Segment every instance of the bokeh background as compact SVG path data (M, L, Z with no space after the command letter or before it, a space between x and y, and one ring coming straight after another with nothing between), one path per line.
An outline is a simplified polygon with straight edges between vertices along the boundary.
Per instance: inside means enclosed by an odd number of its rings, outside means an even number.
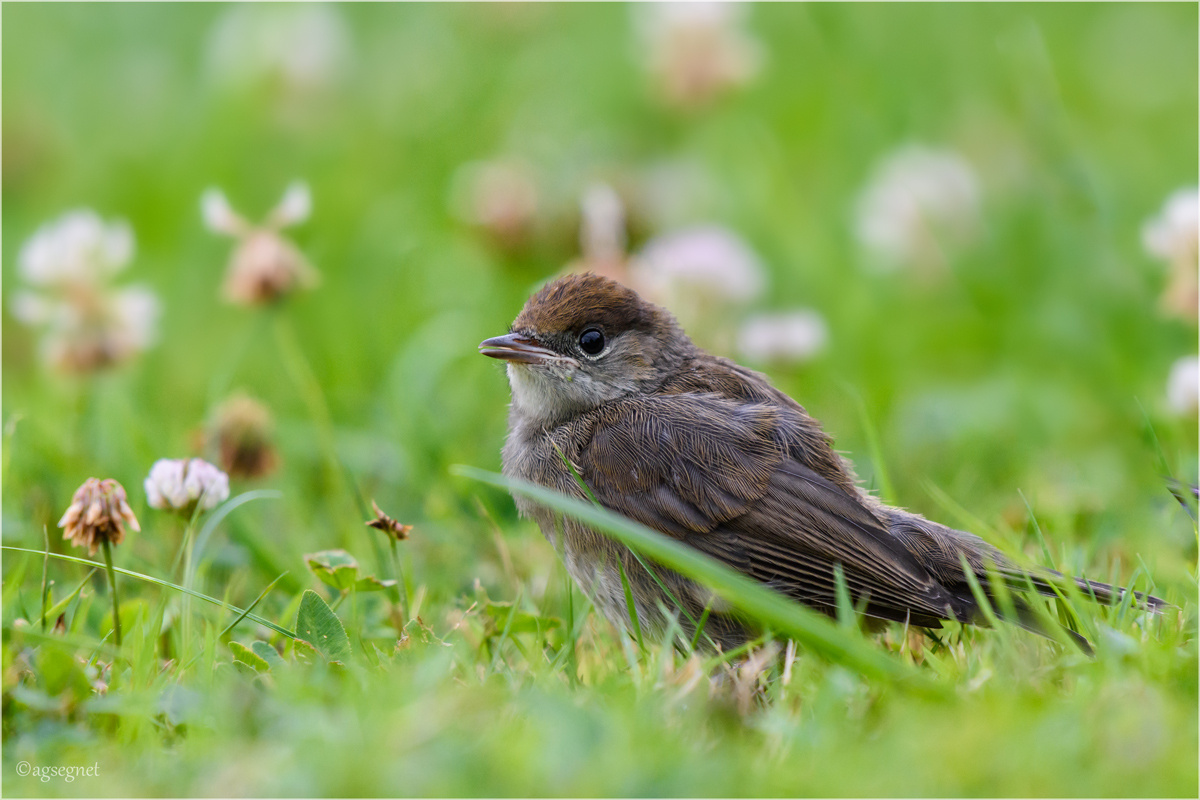
M1197 482L1196 354L1197 12L1194 4L944 5L761 5L714 11L584 4L140 5L15 4L3 8L3 544L65 551L54 530L76 487L90 475L120 479L144 528L119 549L122 566L167 577L180 528L146 505L141 483L156 458L198 456L220 461L216 418L231 395L251 395L271 417L269 471L232 480L234 492L276 488L283 497L249 504L224 520L206 551L206 590L244 606L278 573L289 572L258 612L276 618L312 579L301 554L340 546L383 571L382 542L362 526L361 497L416 528L402 558L424 598L422 616L441 632L482 590L554 609L567 591L553 552L504 495L449 473L455 463L498 470L508 394L502 367L476 355L478 341L502 332L537 285L566 268L605 269L668 301L700 342L761 369L817 417L885 499L985 535L1014 553L1040 554L1031 509L1060 568L1123 581L1140 567L1183 599L1195 590L1196 527L1167 487ZM289 777L272 771L292 734L335 724L336 693L314 703L311 720L261 708L183 740L178 772L155 771L159 752L129 733L148 769L115 775L117 722L59 718L12 700L6 648L5 779L16 756L109 751L106 783L27 785L32 793L624 793L887 792L862 769L804 784L777 764L749 775L715 755L711 775L686 741L668 737L680 771L639 762L639 710L604 715L514 681L519 702L485 681L496 708L538 720L550 743L512 748L512 720L482 749L446 738L407 780L363 762L395 753L387 743L303 738L298 753L334 753L356 767ZM19 301L25 291L71 294L23 266L23 248L41 227L78 208L127 224L136 246L112 285L148 289L159 312L113 365L65 367L46 350L63 331ZM293 243L320 279L265 305L229 303L221 291L237 241L207 225L200 199L213 187L251 224L265 219L295 181L306 185L312 211L276 234ZM906 792L1086 793L1135 787L1118 740L1093 741L1044 771L1006 784L960 764L941 783L930 768L897 784ZM1187 758L1148 793L1195 792L1194 642L1157 697ZM41 560L5 553L6 627L36 607ZM547 753L568 743L611 755L551 769ZM901 714L882 727L896 766L909 733ZM787 742L818 764L830 758L808 729ZM730 760L769 747L753 737L727 746ZM455 753L487 766L455 778ZM1089 763L1108 772L1105 786L1080 778ZM98 601L79 629L99 626L106 606ZM422 714L465 712L434 698Z

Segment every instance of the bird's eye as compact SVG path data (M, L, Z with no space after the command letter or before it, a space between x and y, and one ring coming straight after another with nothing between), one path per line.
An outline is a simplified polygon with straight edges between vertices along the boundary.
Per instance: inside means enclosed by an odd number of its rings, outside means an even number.
M598 330L594 328L589 328L580 335L579 344L584 353L591 355L597 355L604 349L605 343L604 335Z

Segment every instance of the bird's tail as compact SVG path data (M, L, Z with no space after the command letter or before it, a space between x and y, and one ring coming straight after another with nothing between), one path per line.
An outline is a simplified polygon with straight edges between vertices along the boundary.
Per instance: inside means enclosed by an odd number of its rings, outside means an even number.
M1019 598L1013 598L1013 602L1016 618L1009 620L1025 630L1051 639L1055 638L1054 634L1049 630L1048 626L1026 601ZM1094 655L1094 650L1088 639L1081 634L1066 625L1055 625L1055 629L1064 634L1086 655L1090 656Z
M1115 605L1123 601L1129 590L1100 582L1067 576L1060 572L1047 569L1036 573L1012 568L1003 570L1007 585L1016 590L1027 590L1031 585L1038 594L1048 597L1055 597L1068 591L1067 587L1072 586L1078 589L1086 598L1103 605ZM1160 598L1141 592L1132 592L1132 603L1151 611L1158 612L1172 605Z
M1008 568L1002 571L1007 588L1016 591L1028 591L1031 586L1037 594L1048 597L1058 597L1068 592L1068 586L1078 589L1085 598L1103 605L1116 605L1124 600L1129 590L1100 582L1067 576L1055 570L1044 570L1037 574L1019 569ZM1015 595L1011 600L1016 617L1010 621L1031 632L1053 638L1043 618L1024 600ZM1132 603L1155 614L1172 605L1157 597L1143 592L1133 592ZM1088 656L1095 654L1091 644L1084 636L1066 626L1055 626L1064 633ZM994 590L986 590L990 600L994 601Z

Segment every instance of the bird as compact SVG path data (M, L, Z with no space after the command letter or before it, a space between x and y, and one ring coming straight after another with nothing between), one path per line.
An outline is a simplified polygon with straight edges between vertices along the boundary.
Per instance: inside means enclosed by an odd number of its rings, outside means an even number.
M507 437L502 449L503 474L602 506L687 545L803 605L836 617L840 590L876 626L890 620L935 630L947 621L988 624L970 581L972 577L990 600L996 600L996 576L1010 589L1012 623L1049 636L1023 595L1028 590L1051 597L1067 581L1100 603L1116 603L1124 593L1120 588L1043 569L1023 568L979 537L889 505L862 487L853 468L815 418L763 375L697 347L669 311L610 278L586 272L553 279L529 298L506 334L482 341L479 353L505 362L511 393ZM514 492L519 514L533 519L561 556L569 574L611 623L634 630L665 631L673 620L688 639L728 652L758 636L754 623L701 583L637 555L603 533ZM1156 611L1168 604L1156 597L1137 594L1138 604ZM1078 633L1064 631L1086 652L1090 646Z

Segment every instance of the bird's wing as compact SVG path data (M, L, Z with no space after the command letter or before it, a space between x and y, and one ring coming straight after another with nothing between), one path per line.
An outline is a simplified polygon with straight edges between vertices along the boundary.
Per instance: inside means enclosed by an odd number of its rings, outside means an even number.
M799 600L825 609L835 606L835 565L840 565L852 599L866 601L868 614L893 619L930 620L964 616L964 600L947 591L886 529L877 516L858 499L805 464L803 420L791 418L795 411L765 403L747 403L710 394L697 393L629 399L600 408L590 441L575 455L582 477L601 504L693 546Z

